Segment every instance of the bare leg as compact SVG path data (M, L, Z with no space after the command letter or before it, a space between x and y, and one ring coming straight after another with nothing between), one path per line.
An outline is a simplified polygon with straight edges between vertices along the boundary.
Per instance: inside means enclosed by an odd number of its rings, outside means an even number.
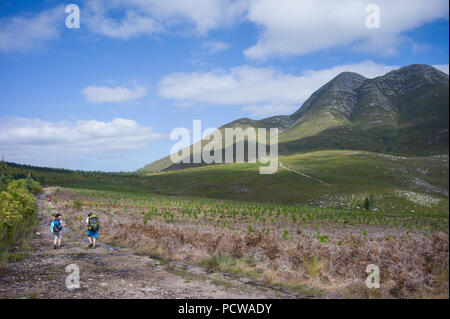
M97 246L96 245L96 239L94 236L93 241L93 247Z

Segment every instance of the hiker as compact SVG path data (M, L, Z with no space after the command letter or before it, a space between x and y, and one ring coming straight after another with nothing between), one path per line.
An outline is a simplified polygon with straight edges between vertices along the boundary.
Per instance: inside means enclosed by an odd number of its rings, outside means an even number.
M96 241L98 237L99 224L99 220L98 216L92 213L89 213L87 218L86 221L86 226L88 227L87 236L89 240L89 248L96 248Z
M51 233L53 234L54 240L54 249L60 248L61 246L62 235L63 231L63 227L66 226L66 225L62 219L62 215L58 213L58 214L55 215L55 218L51 224Z

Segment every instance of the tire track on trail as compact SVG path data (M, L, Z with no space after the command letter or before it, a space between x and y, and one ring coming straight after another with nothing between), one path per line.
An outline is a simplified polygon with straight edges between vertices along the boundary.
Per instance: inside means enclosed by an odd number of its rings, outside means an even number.
M280 167L284 168L285 169L295 173L303 176L307 178L318 182L328 186L330 186L332 185L328 183L319 179L306 174L299 171L294 170L287 167L282 164L282 162L279 162Z
M32 239L29 243L30 251L24 259L9 264L0 268L0 298L44 298L48 299L61 298L143 298L156 299L160 298L181 299L195 298L216 299L248 299L307 298L316 296L306 295L276 287L270 287L246 278L233 276L216 272L211 273L201 267L191 265L176 261L170 262L136 254L132 249L115 247L102 243L101 232L96 249L88 249L86 238L68 229L63 234L62 248L53 249L53 240L48 223L57 211L55 205L46 201L46 194L38 196L38 214L39 222ZM78 265L80 272L80 289L70 290L66 288L66 279L70 272L66 272L66 267L71 264Z

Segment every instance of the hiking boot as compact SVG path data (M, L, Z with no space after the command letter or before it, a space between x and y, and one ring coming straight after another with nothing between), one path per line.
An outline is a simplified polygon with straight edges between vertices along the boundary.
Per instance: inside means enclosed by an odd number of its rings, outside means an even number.
M95 249L97 247L94 246L91 248Z
M57 247L58 246L54 245L54 249L57 249Z
M88 246L88 248L92 248L93 246L93 244L91 242ZM94 248L95 248L95 247L94 246Z

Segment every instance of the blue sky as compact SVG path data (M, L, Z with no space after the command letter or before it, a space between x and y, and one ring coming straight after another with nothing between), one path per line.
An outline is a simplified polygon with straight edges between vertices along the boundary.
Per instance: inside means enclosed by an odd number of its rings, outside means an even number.
M339 1L289 0L129 0L29 1L0 1L0 152L7 161L44 166L91 170L135 170L168 154L175 141L169 140L169 133L176 127L192 128L192 120L201 119L203 128L220 126L241 117L258 119L273 115L292 113L317 89L342 71L354 71L368 77L375 77L402 66L416 63L431 64L448 74L449 52L448 1L432 0L382 0L378 1L348 0ZM69 29L64 25L68 14L63 10L72 2L80 7L80 29ZM367 4L377 4L379 8L380 28L367 28L365 21L372 12L366 12Z

